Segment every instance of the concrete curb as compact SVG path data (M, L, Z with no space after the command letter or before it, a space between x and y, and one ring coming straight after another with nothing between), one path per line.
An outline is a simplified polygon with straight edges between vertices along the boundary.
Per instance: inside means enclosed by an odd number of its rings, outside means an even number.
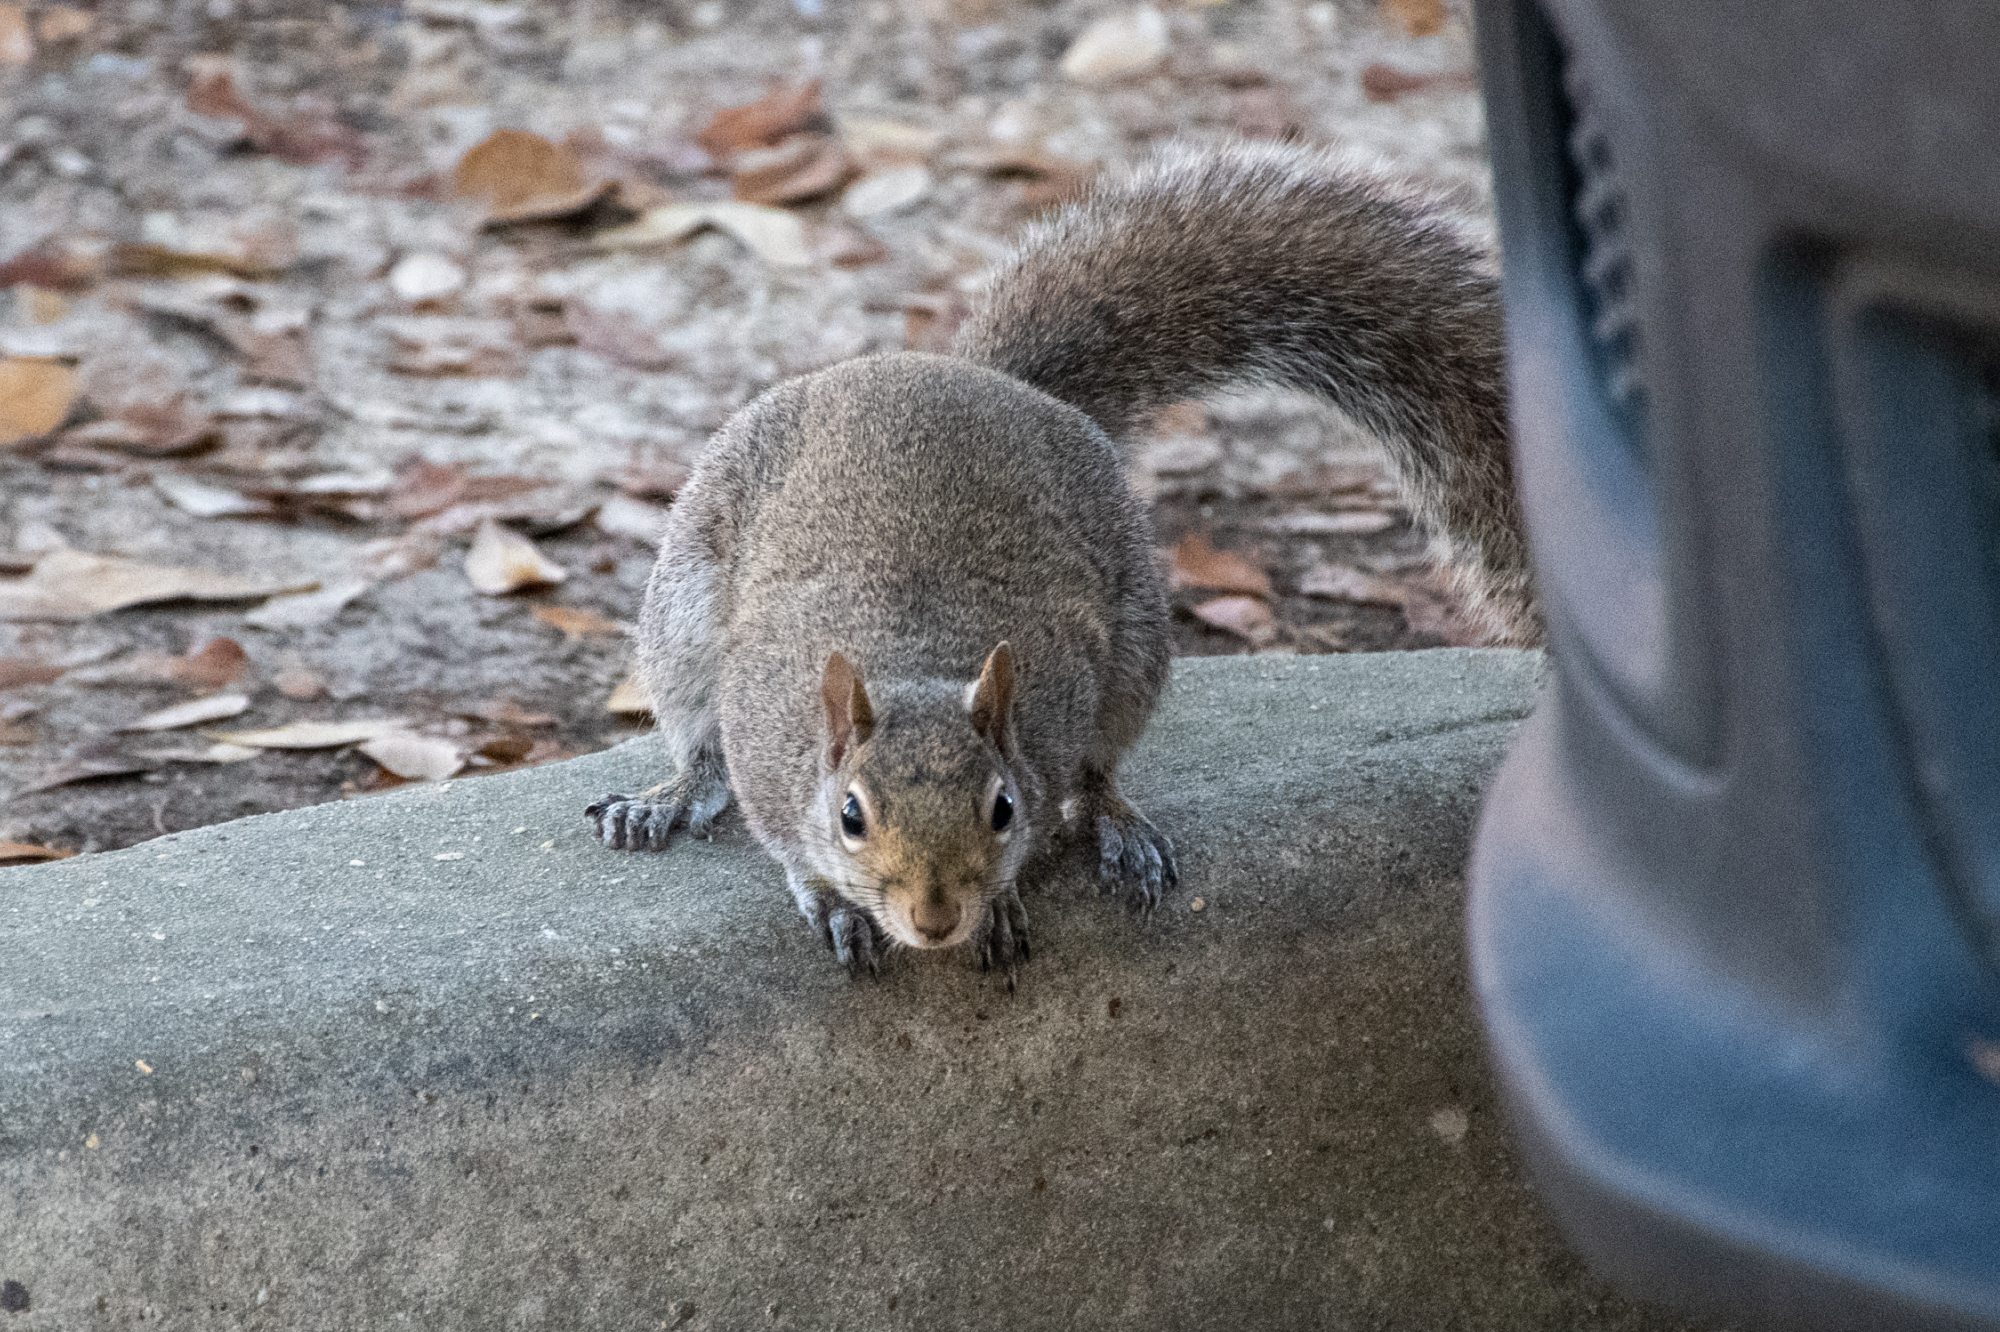
M1182 848L1180 896L1147 924L1094 897L1082 869L1026 893L1036 952L1015 996L958 957L896 956L878 983L850 983L794 915L778 873L734 821L716 841L632 858L593 845L579 810L590 797L650 782L650 741L542 769L253 818L0 878L0 1268L30 1299L0 1330L124 1324L309 1328L739 1328L1680 1327L1676 1319L1608 1297L1567 1258L1524 1191L1482 1072L1462 974L1459 876L1478 793L1537 688L1539 657L1510 651L1443 651L1375 656L1188 661L1129 775L1127 788Z

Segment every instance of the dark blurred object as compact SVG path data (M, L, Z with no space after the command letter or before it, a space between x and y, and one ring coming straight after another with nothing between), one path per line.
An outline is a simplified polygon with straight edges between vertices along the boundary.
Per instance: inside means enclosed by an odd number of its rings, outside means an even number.
M1502 232L1520 472L1551 629L1553 683L1490 796L1473 865L1472 948L1489 1043L1538 1182L1581 1250L1626 1284L1749 1325L1822 1329L2000 1328L2000 423L2000 8L1987 4L1663 4L1655 0L1481 0L1478 21Z

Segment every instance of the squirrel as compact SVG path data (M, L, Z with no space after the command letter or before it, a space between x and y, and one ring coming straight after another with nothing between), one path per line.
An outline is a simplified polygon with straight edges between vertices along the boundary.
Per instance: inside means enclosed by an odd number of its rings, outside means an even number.
M947 354L868 355L778 384L740 410L720 429L672 507L637 627L638 673L652 700L671 775L644 795L607 795L585 811L610 848L661 851L678 832L703 836L734 797L755 837L782 866L798 909L851 974L875 973L887 949L969 946L1012 985L1031 948L1017 879L1075 830L1094 841L1102 883L1149 912L1179 879L1172 841L1119 792L1116 765L1142 732L1169 675L1169 607L1147 509L1130 484L1122 445L1161 408L1235 383L1258 382L1312 391L1381 437L1418 518L1430 528L1493 641L1531 643L1541 636L1508 457L1500 305L1488 258L1440 205L1407 186L1294 145L1171 150L1034 225L992 278Z

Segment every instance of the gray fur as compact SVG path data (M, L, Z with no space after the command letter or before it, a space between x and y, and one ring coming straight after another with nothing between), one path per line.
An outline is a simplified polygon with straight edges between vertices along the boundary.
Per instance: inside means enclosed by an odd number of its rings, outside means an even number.
M1411 503L1499 640L1530 645L1541 638L1508 448L1500 304L1486 255L1464 238L1450 212L1403 182L1356 169L1323 152L1282 145L1243 145L1223 151L1170 150L1127 179L1106 185L1030 230L961 329L954 351L1079 406L1116 439L1143 429L1157 409L1237 383L1268 382L1318 394L1384 440Z
M1418 504L1473 570L1475 587L1516 639L1537 632L1506 454L1497 299L1476 253L1423 205L1296 149L1247 148L1212 154L1175 154L1038 227L999 275L952 358L908 353L859 359L777 386L727 422L675 504L639 622L639 659L672 771L646 796L608 796L588 811L609 846L659 851L679 829L701 834L734 794L753 833L782 865L799 910L852 973L873 972L885 947L965 944L1011 979L1030 948L1015 879L1068 822L1096 842L1101 878L1148 911L1177 883L1172 843L1117 792L1116 764L1141 733L1169 674L1168 607L1147 513L1127 482L1119 444L1160 407L1236 380L1263 379L1314 389L1385 438ZM1012 705L997 730L971 684L999 643L1012 645ZM842 835L840 811L849 792L867 812L865 835ZM1012 826L992 827L995 789L1013 799ZM861 681L851 709L849 676L829 673L837 652Z

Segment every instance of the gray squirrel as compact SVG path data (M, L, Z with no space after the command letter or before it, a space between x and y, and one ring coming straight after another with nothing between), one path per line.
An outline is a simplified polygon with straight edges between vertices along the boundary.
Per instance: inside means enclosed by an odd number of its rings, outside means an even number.
M887 947L970 947L1012 985L1030 944L1016 879L1075 833L1094 841L1101 881L1149 912L1178 881L1172 842L1119 792L1116 765L1141 733L1169 674L1169 609L1147 510L1128 482L1122 444L1164 407L1237 382L1276 384L1317 393L1382 439L1408 496L1496 641L1534 642L1540 634L1509 463L1498 291L1484 254L1418 192L1296 146L1172 150L1035 225L994 277L946 356L902 352L860 358L774 386L725 423L674 504L638 623L638 662L671 772L644 795L607 795L586 810L610 848L662 851L677 832L704 835L734 796L756 838L783 867L798 908L852 974L874 973Z

